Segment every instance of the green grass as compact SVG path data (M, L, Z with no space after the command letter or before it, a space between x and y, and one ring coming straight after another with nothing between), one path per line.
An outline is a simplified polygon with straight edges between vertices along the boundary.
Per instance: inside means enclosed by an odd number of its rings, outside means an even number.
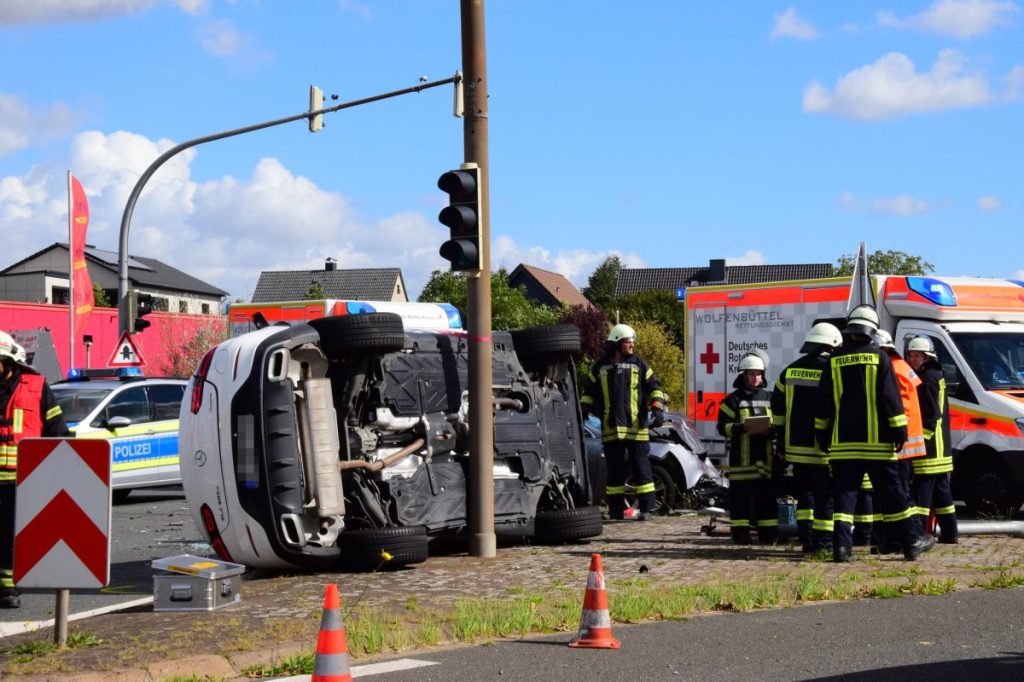
M1000 569L997 575L986 581L980 581L972 583L972 586L990 590L1016 587L1024 585L1024 576L1011 574L1004 569Z
M246 667L241 671L244 676L255 679L299 675L312 673L314 664L314 654L310 652L295 655L284 658L273 664L259 664Z
M35 658L60 651L55 642L36 640L22 643L2 652L16 663L25 663L31 661ZM103 640L85 632L68 633L66 644L67 649L80 649L98 646Z
M225 678L223 676L195 675L182 676L176 675L160 679L160 682L225 682Z

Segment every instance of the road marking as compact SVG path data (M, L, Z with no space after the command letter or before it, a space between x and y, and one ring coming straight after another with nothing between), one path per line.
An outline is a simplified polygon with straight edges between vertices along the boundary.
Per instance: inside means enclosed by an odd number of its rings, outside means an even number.
M350 673L353 678L413 669L440 664L436 662L414 659L398 659L392 661L354 666L350 667ZM268 680L268 682L310 682L312 675L306 674Z
M73 614L69 616L68 621L73 621L153 603L155 599L151 596L138 599ZM49 620L13 622L0 622L0 637L31 632L41 629L54 626L55 619L47 619Z

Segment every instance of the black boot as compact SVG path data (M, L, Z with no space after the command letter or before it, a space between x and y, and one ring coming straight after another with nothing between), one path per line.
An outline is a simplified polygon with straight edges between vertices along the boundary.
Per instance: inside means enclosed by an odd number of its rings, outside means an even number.
M15 588L2 588L0 591L0 608L7 609L13 609L20 608L21 604L20 599L20 592Z
M749 528L738 528L736 529L731 529L731 535L733 543L739 545L748 545L752 544L750 531Z
M833 549L833 561L836 563L843 563L852 561L852 548L848 546L842 546L836 545Z
M904 547L904 558L909 561L914 561L922 554L932 549L935 544L935 537L929 534L920 537L911 544Z

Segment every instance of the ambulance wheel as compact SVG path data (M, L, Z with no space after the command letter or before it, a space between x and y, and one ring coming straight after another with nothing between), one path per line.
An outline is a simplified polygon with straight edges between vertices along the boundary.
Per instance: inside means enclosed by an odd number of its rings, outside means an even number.
M425 526L402 526L398 527L368 528L343 532L339 537L342 556L341 565L348 570L362 572L394 568L426 561L428 557L428 539ZM387 553L391 558L386 560L382 552Z
M600 506L587 506L570 509L540 510L536 514L534 539L541 543L553 544L580 540L601 535L603 531L603 525Z
M993 457L984 457L972 465L966 499L969 509L979 515L1002 517L1012 517L1024 502L1014 486L1013 481L1004 465Z
M320 345L327 357L335 357L355 353L373 353L394 351L403 348L405 340L403 323L400 315L393 313L359 313L350 315L325 317L307 321L320 335Z
M652 480L655 486L655 508L651 510L653 513L663 515L670 513L674 507L676 500L676 484L671 474L662 464L651 461ZM635 481L632 473L628 473L625 482L626 490L626 502L632 507L638 500L635 490Z
M511 334L517 355L522 359L529 359L568 354L578 354L581 349L581 342L578 328L570 324L534 327L511 330Z

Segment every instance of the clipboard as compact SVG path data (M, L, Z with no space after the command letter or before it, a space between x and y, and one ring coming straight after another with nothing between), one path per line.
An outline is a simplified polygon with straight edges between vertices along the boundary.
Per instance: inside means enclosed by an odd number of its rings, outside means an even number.
M771 417L767 415L761 416L751 416L746 418L743 423L745 428L746 433L753 435L765 435L769 433L771 426Z

